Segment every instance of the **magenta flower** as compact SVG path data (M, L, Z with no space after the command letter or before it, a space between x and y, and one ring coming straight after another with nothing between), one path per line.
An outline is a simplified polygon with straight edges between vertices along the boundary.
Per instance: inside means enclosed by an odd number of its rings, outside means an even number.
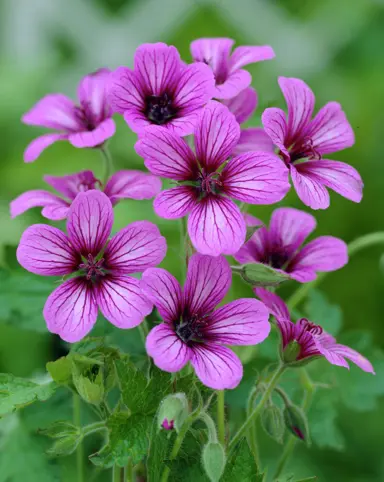
M267 108L262 115L262 121L266 132L280 151L281 155L289 167L292 179L296 192L304 204L314 209L327 209L330 203L329 194L326 188L330 188L344 197L355 202L361 202L363 183L358 172L348 164L338 161L323 159L322 156L342 150L354 144L354 133L339 103L335 102L330 102L325 105L312 120L315 98L311 89L300 79L280 77L279 84L287 103L288 109L288 118L280 108Z
M42 224L31 225L22 235L17 251L17 259L24 268L33 273L45 276L56 276L77 275L63 282L47 299L43 313L49 331L58 334L64 341L77 342L90 332L96 321L99 308L107 320L116 326L125 329L137 326L152 309L152 304L141 292L138 280L129 274L138 273L161 262L166 254L166 242L155 225L146 221L135 222L120 231L109 240L113 222L113 211L111 202L105 194L95 189L77 195L69 209L67 223L67 235L57 228Z
M268 265L275 269L285 272L293 279L303 283L315 280L317 272L327 272L339 269L345 265L348 261L347 245L340 239L330 236L321 236L311 241L302 248L303 243L316 227L316 219L311 215L293 208L277 208L272 215L269 228L263 226L255 232L249 241L244 244L234 257L240 264L259 263ZM246 215L247 226L260 226L262 222L250 215Z
M112 175L104 186L100 180L95 177L93 172L88 170L74 174L63 176L44 176L44 180L61 194L64 198L45 190L33 190L25 192L12 201L10 205L11 218L13 218L34 207L43 207L42 211L42 215L48 219L55 220L66 219L71 204L78 194L85 191L96 189L102 190L110 199L113 205L117 204L121 199L133 199L137 200L150 199L160 192L161 188L161 182L159 178L148 173L131 170L124 170L116 172Z
M214 74L216 86L213 96L218 99L229 99L237 95L251 84L252 78L250 73L242 68L247 65L261 61L274 58L275 54L271 46L244 46L238 47L231 53L234 42L231 38L201 38L192 42L190 48L193 59L197 62L203 62L210 66Z
M196 156L183 138L157 128L149 128L135 146L137 153L144 158L146 167L154 174L175 180L181 185L164 191L155 197L154 206L155 212L160 216L167 219L180 218L189 214L188 230L192 243L200 253L216 256L220 254L235 254L245 241L246 225L239 208L231 198L251 204L270 204L280 201L285 195L290 186L287 181L288 171L283 162L273 153L251 152L234 157L227 161L238 142L240 129L234 117L225 106L212 100L200 114L194 133Z
M106 99L106 83L110 73L108 69L101 69L84 77L80 82L78 90L79 107L67 96L60 94L50 94L41 99L35 106L22 117L22 121L26 124L45 127L59 132L46 134L37 138L29 144L24 153L24 162L32 162L36 160L44 149L59 140L68 140L74 147L87 148L100 146L115 133L115 124L111 117L113 113Z
M356 351L346 346L337 343L334 337L324 331L321 326L315 324L304 318L299 319L296 324L291 321L289 312L287 307L283 300L277 295L262 288L256 288L256 294L269 309L271 314L275 317L282 341L281 352L284 359L284 351L295 342L296 346L296 357L289 362L293 363L321 356L327 359L331 364L348 368L350 368L346 359L350 360L365 372L375 373L373 368L370 362ZM289 355L292 355L293 351L289 350Z
M169 420L165 418L161 425L161 427L168 431L170 431L174 429L174 420L167 421Z
M222 389L235 388L241 380L243 371L240 360L226 345L254 345L263 341L269 335L268 309L260 302L253 299L240 299L229 303L215 310L216 306L223 300L231 284L231 269L226 259L221 256L216 258L195 253L190 259L186 281L183 291L176 279L165 270L157 268L149 269L144 272L141 282L141 289L157 308L164 321L150 331L146 341L146 350L159 368L168 372L178 372L190 361L201 382L212 389Z
M254 151L274 152L274 145L271 139L261 127L250 127L248 128L241 128L240 137L237 145L234 149L233 154L235 155L247 152ZM256 91L251 86L242 91L235 97L231 99L222 101L235 116L236 120L240 124L247 121L253 114L257 107L258 99Z
M212 73L208 67L201 63L186 66L181 60L177 48L161 43L143 44L136 50L133 70L120 66L111 76L108 91L108 97L111 104L116 111L124 115L124 119L134 132L141 133L148 125L159 125L181 136L191 134L194 128L197 113L212 97L214 90L214 81Z

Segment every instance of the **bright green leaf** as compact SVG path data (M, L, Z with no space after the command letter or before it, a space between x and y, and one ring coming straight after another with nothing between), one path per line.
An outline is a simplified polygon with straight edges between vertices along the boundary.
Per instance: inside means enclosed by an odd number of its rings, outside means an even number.
M243 438L238 444L234 451L232 456L228 459L224 473L221 482L232 482L236 480L244 482L258 482L263 479L259 477L261 476L256 474L257 470L253 456L251 451L245 438Z
M52 362L48 362L46 366L47 370L51 376L54 381L59 384L65 384L63 385L69 384L72 380L72 366L71 361L69 357L62 357Z

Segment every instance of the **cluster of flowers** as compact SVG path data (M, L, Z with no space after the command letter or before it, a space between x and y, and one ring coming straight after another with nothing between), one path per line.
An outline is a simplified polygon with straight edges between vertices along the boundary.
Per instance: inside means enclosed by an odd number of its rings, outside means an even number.
M57 130L34 140L25 151L25 162L33 162L51 143L65 139L78 148L100 148L115 132L113 113L120 113L138 138L135 148L150 173L126 170L117 172L103 183L89 170L61 177L45 176L44 180L59 192L60 196L44 190L27 191L11 203L11 216L17 216L32 207L42 206L42 215L51 220L67 219L67 234L52 226L41 224L30 226L22 235L17 253L19 263L32 273L65 277L65 281L49 296L44 309L44 316L49 330L69 342L76 342L90 332L97 319L98 310L115 326L124 329L138 326L155 306L164 321L152 329L146 340L146 350L159 368L171 372L179 371L190 361L202 383L215 389L234 388L242 378L242 366L238 357L225 345L253 345L264 341L270 332L269 315L274 315L282 337L282 352L293 342L299 345L291 363L322 355L335 365L347 366L346 357L366 371L374 371L369 362L351 349L338 344L318 326L306 320L293 324L282 300L266 290L254 290L261 301L252 298L235 300L215 310L231 286L232 269L224 255L233 255L239 263L263 263L302 283L314 280L317 271L332 271L345 265L348 260L346 245L342 240L329 236L322 236L301 247L316 225L313 215L291 208L280 208L274 211L269 228L262 226L246 241L247 226L263 225L261 221L243 213L236 201L248 204L273 204L283 199L290 188L289 175L300 199L314 210L329 207L328 188L357 203L362 197L362 181L357 171L346 163L323 159L323 155L351 146L354 142L353 132L338 102L327 103L312 120L315 95L302 80L280 77L279 83L287 104L288 114L277 108L267 108L262 115L263 128L240 128L241 124L253 115L258 99L245 65L275 57L271 47L237 47L231 54L232 39L199 39L191 43L192 64L184 63L175 47L159 43L142 45L136 51L133 70L122 66L112 73L104 68L83 78L78 89L79 104L60 94L47 95L23 116L23 122ZM113 222L113 206L122 199L153 199L155 212L162 218L172 219L188 216L188 233L196 253L190 258L184 289L168 271L156 267L165 257L167 246L157 227L148 221L134 222L110 238ZM171 179L177 186L161 191L160 177ZM133 273L143 273L140 281Z

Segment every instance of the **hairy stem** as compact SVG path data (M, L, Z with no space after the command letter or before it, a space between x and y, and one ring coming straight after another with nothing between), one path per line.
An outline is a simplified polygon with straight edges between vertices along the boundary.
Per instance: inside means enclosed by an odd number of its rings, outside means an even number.
M80 441L77 447L76 452L77 474L77 482L84 482L84 469L83 465L84 457L84 450L83 443L84 442ZM81 400L79 396L75 392L73 395L73 422L76 427L81 427Z
M135 480L134 466L131 458L130 458L124 472L123 478L121 482L134 482Z
M248 433L249 441L249 445L253 455L256 467L257 474L260 470L260 461L258 448L257 443L257 429L256 423L253 423L250 428ZM247 406L247 417L251 417L250 416L254 408L255 401L257 397L258 392L256 386L250 394Z
M224 448L225 444L225 391L223 390L218 390L217 393L217 420L218 434L218 438L219 442L223 445Z
M110 154L109 150L106 145L103 145L100 149L104 162L104 172L103 181L104 187L107 182L109 178L112 174L114 172L114 168L112 158Z
M112 469L112 482L120 482L124 481L124 475L123 476L123 480L121 477L121 473L122 474L124 474L124 469L125 468L121 468L116 465L114 465Z
M213 443L217 443L218 441L216 427L213 420L208 413L203 411L200 415L200 420L202 420L205 424L208 430L208 435L209 441Z
M100 421L102 422L96 422L88 425L82 428L82 433L84 437L85 437L91 434L102 431L107 430L107 428L104 421Z

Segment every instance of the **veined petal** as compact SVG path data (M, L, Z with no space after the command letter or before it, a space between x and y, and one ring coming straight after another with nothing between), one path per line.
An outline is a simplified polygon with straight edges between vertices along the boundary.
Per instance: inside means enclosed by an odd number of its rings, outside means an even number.
M252 80L252 76L248 71L241 69L231 72L230 72L223 83L216 84L216 88L213 96L218 99L230 99L236 96L245 89L250 86Z
M164 191L157 195L154 201L154 211L159 216L166 219L176 219L184 216L190 212L197 201L197 194L195 189L190 186L178 186Z
M152 357L156 366L157 366L162 370L169 372L176 372L182 369L190 359L190 349L180 340L176 334L168 324L162 323L151 330L146 339L146 348L148 355Z
M108 244L103 256L108 267L115 272L126 273L124 274L141 272L146 269L157 265L164 259L167 249L166 240L161 234L157 226L150 222L146 221L138 221L132 223L112 237Z
M87 114L96 121L100 121L112 114L111 110L107 102L107 82L111 73L110 69L102 68L82 78L79 84L77 92L78 98L82 107Z
M225 77L228 71L229 63L229 58L232 47L234 43L234 40L227 38L202 38L193 41L190 46L192 56L194 61L208 64L211 68L216 77L220 78Z
M228 100L224 100L223 104L227 106L230 111L234 114L237 121L240 124L244 122L250 118L254 112L257 106L258 101L258 97L256 91L252 87L248 87L240 92L238 95Z
M372 364L364 357L356 351L344 345L338 344L334 341L333 343L327 340L326 339L324 343L324 337L320 336L316 341L317 348L320 352L331 364L344 367L349 368L349 366L345 359L346 358L351 361L364 371L370 373L375 374Z
M111 73L108 79L107 86L107 99L113 110L118 113L122 114L129 108L133 108L140 110L144 108L145 93L143 92L143 88L137 75L131 70L125 67L120 67Z
M18 261L24 268L33 273L41 275L47 275L60 276L68 274L76 270L79 263L79 259L72 247L68 238L62 231L54 227L42 224L37 224L29 227L24 231L17 249L17 257Z
M109 138L113 136L115 133L116 128L114 120L110 118L103 121L99 124L92 130L79 132L75 133L69 135L68 139L70 143L75 147L80 148L88 148L100 146L102 144Z
M217 344L210 343L208 344L196 344L191 348L192 354L190 361L195 370L196 374L203 384L213 389L223 390L224 389L233 389L240 383L243 373L243 369L240 359L230 349Z
M197 63L186 66L182 69L174 93L174 103L180 110L180 117L203 107L214 95L214 77L210 68L203 63Z
M239 299L223 306L210 315L206 325L203 327L204 339L217 343L233 345L255 345L265 340L270 332L270 325L268 321L269 313L267 307L259 301L254 299Z
M150 199L160 192L161 188L161 180L157 177L145 172L133 170L121 170L114 173L108 180L104 189L104 193L108 196L113 204L122 199L132 199L139 200Z
M237 145L234 150L233 154L236 155L253 151L258 151L269 152L274 153L274 145L271 139L265 131L261 128L248 128L246 129L241 129L240 137Z
M145 271L140 282L140 287L147 298L155 305L163 319L167 322L172 322L178 320L181 316L183 307L182 302L182 294L180 285L174 276L165 270L160 268L150 268Z
M33 162L39 157L43 150L44 150L55 142L60 140L64 140L68 139L68 134L60 134L53 133L49 134L46 134L38 137L31 142L27 147L24 152L24 162L28 163Z
M32 208L37 207L53 206L56 207L68 207L68 203L67 203L56 195L44 190L32 190L24 193L19 196L10 203L10 213L12 218L17 216ZM54 220L58 218L53 218Z
M269 244L269 233L265 227L262 227L256 231L246 243L234 254L234 258L241 264L253 263L256 262L263 261L268 250ZM246 226L253 226L258 224L250 224L248 221L250 215L247 215L246 220Z
M215 101L210 101L201 113L195 131L195 137L196 155L201 165L208 171L213 172L222 164L223 164L232 153L239 140L240 134L240 127L236 120L234 115L229 111L227 107L220 103Z
M241 68L249 64L254 63L261 61L273 59L275 56L274 50L270 46L266 45L264 46L242 46L235 48L231 56L230 63L230 68L231 72Z
M283 199L290 187L288 180L288 169L278 156L272 153L258 152L249 152L235 157L228 162L223 171L220 179L223 184L224 192L229 196L241 201L253 204L273 204Z
M265 305L269 310L270 313L277 319L290 320L290 316L288 308L284 301L276 294L263 288L255 288L254 291L256 295Z
M189 216L188 223L188 230L192 243L199 253L214 256L222 254L235 254L240 248L245 241L246 231L246 225L238 206L231 200L222 196L209 196L202 200L194 206Z
M44 181L70 200L74 200L79 192L83 192L89 189L95 189L99 184L100 186L100 181L95 177L93 172L89 170L85 170L77 173L63 176L53 176L47 175L43 177Z
M64 340L71 343L77 342L87 335L91 330L96 322L98 310L94 297L93 292L89 285L81 278L77 277L66 281L55 290L47 299L43 312L44 317L49 331L58 335Z
M151 121L147 117L144 113L143 109L134 106L130 107L126 107L123 116L125 121L128 125L132 131L140 135L144 133L147 128L153 125ZM166 127L170 125L170 122L164 126Z
M132 328L140 324L147 315L151 313L153 305L142 292L140 286L140 281L129 276L123 276L113 274L107 276L100 281L95 292L95 297L101 312L107 320L116 326L123 329Z
M278 147L284 156L285 160L289 161L290 157L287 147L285 144L288 134L288 127L286 119L286 115L282 109L276 108L268 108L264 110L261 118L265 133L269 136L274 145Z
M196 253L189 259L188 270L184 290L184 306L190 315L206 315L222 301L229 289L232 278L231 269L227 260L222 256L217 257L207 256Z
M51 204L53 205L48 205L43 208L41 214L48 219L53 220L61 220L66 219L69 211L69 205Z
M296 166L290 163L290 171L293 184L300 200L306 205L316 210L319 209L325 209L329 207L330 203L329 193L322 183L308 173L307 172L301 173L301 163Z
M67 229L68 235L72 244L77 251L86 257L90 254L97 256L105 244L111 232L113 221L113 211L111 202L105 194L96 190L90 190L78 194L75 200L73 201L68 214L67 225Z

